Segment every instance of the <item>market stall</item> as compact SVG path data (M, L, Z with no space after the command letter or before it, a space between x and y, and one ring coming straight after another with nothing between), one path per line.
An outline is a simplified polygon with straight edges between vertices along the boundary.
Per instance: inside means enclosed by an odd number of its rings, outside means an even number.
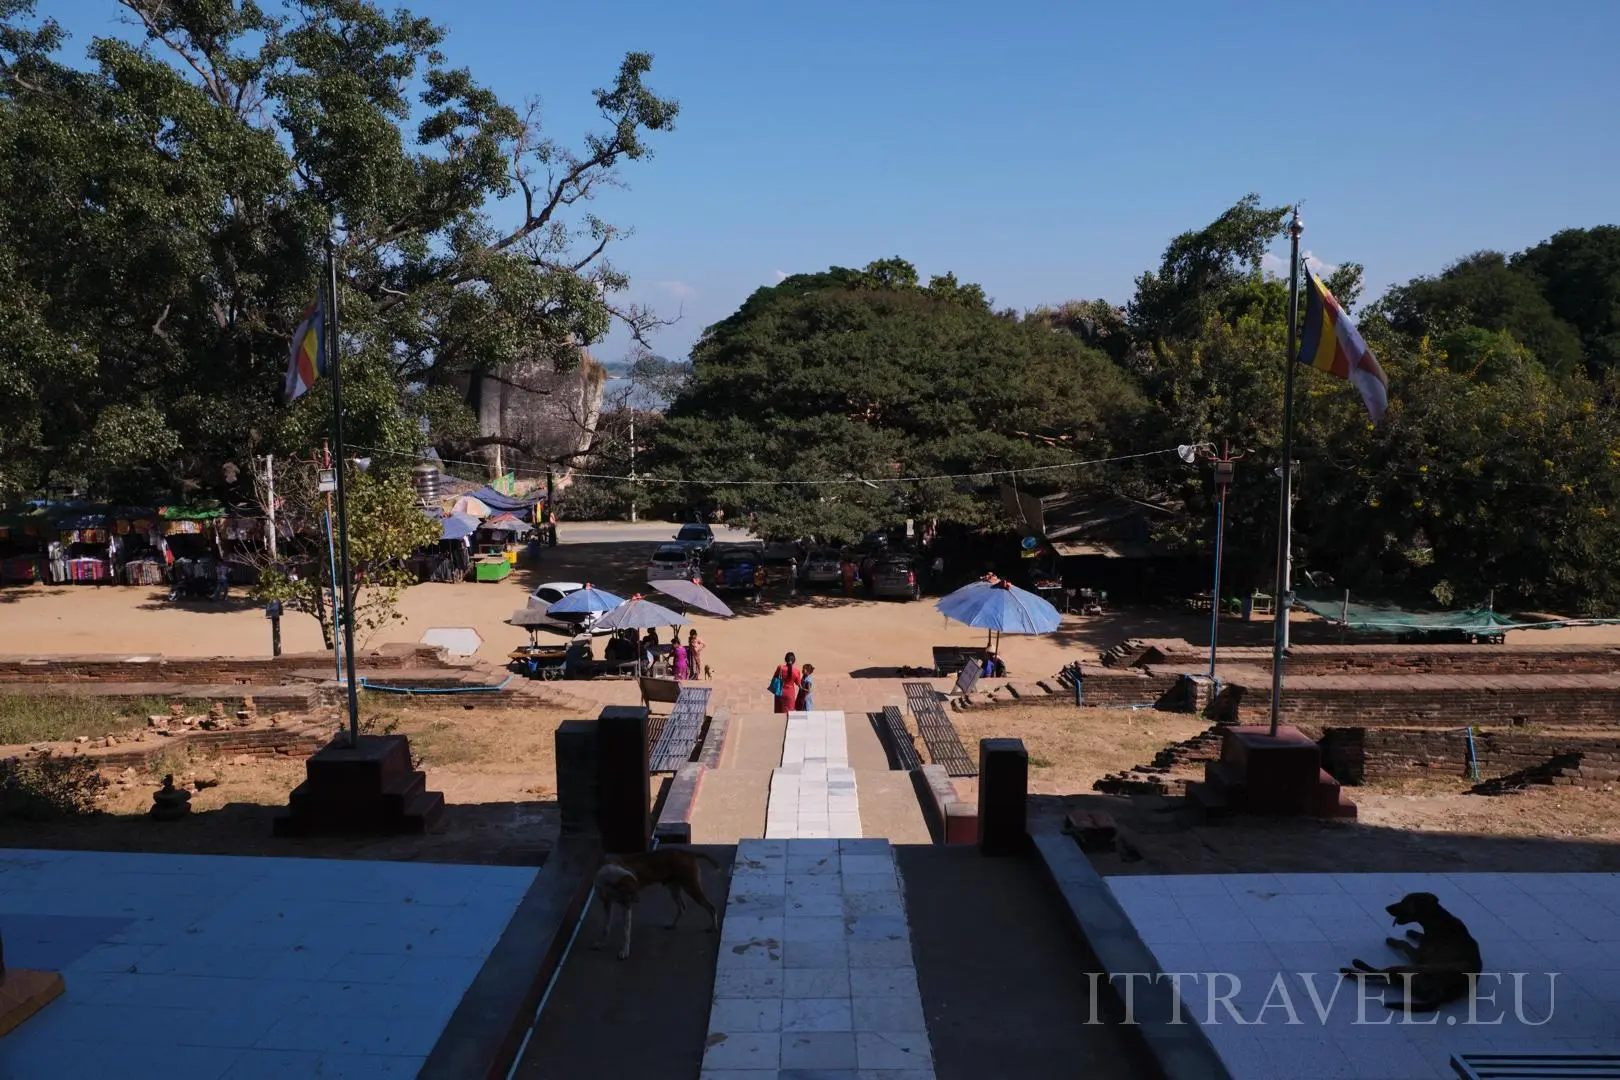
M117 542L111 530L110 518L104 509L78 508L62 512L55 522L55 538L48 547L49 563L49 579L52 584L106 584L115 580L113 567L117 552Z
M167 574L166 546L155 511L125 508L113 512L110 516L114 557L114 575L120 583L139 586L158 586L164 584Z
M47 576L47 521L40 513L31 510L0 515L0 585L25 585L45 581Z

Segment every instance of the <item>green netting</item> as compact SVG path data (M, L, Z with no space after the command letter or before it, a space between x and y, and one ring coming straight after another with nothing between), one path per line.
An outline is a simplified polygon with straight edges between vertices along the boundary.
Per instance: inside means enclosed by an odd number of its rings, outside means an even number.
M1324 590L1295 590L1295 606L1357 632L1392 633L1438 633L1495 634L1510 629L1548 629L1571 626L1620 624L1620 619L1597 619L1519 622L1485 608L1435 612L1408 611L1393 605L1355 602L1346 603L1344 593L1334 594Z

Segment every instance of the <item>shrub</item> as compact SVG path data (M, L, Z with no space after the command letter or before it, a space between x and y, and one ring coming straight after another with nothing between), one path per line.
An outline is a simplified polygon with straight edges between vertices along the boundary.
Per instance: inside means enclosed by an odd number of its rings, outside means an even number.
M0 762L0 820L38 822L86 815L95 812L109 784L89 759L74 756L60 757L46 752L31 761L13 757Z

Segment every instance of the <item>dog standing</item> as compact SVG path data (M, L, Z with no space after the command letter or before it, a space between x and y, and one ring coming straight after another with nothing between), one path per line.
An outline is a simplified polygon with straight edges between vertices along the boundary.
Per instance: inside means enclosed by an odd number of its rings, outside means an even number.
M630 954L634 905L638 904L640 890L660 883L668 889L676 907L676 915L668 927L674 929L686 908L685 897L691 897L711 918L710 933L718 927L717 911L703 890L700 861L719 869L720 864L707 853L683 848L661 848L645 853L607 856L595 879L595 890L605 912L602 937L592 948L600 949L607 944L610 933L614 908L624 908L624 938L617 958L626 959Z
M1417 923L1422 930L1407 930L1406 936L1411 942L1392 937L1385 939L1388 946L1407 957L1410 963L1377 969L1356 958L1350 968L1341 968L1341 975L1353 975L1390 982L1399 979L1406 985L1406 1001L1385 1001L1386 1008L1430 1013L1449 1002L1465 998L1472 993L1483 965L1479 947L1462 920L1445 910L1434 893L1411 893L1386 908L1397 926Z

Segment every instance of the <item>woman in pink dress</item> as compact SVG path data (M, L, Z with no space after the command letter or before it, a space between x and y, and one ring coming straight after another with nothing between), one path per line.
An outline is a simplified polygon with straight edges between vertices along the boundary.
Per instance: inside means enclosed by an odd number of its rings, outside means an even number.
M773 676L779 685L775 699L775 712L785 714L793 711L798 699L802 671L796 666L796 655L790 652L785 655L784 663L778 666Z
M678 681L684 681L690 679L689 660L689 655L687 646L681 642L677 635L672 647L673 661L673 676Z

